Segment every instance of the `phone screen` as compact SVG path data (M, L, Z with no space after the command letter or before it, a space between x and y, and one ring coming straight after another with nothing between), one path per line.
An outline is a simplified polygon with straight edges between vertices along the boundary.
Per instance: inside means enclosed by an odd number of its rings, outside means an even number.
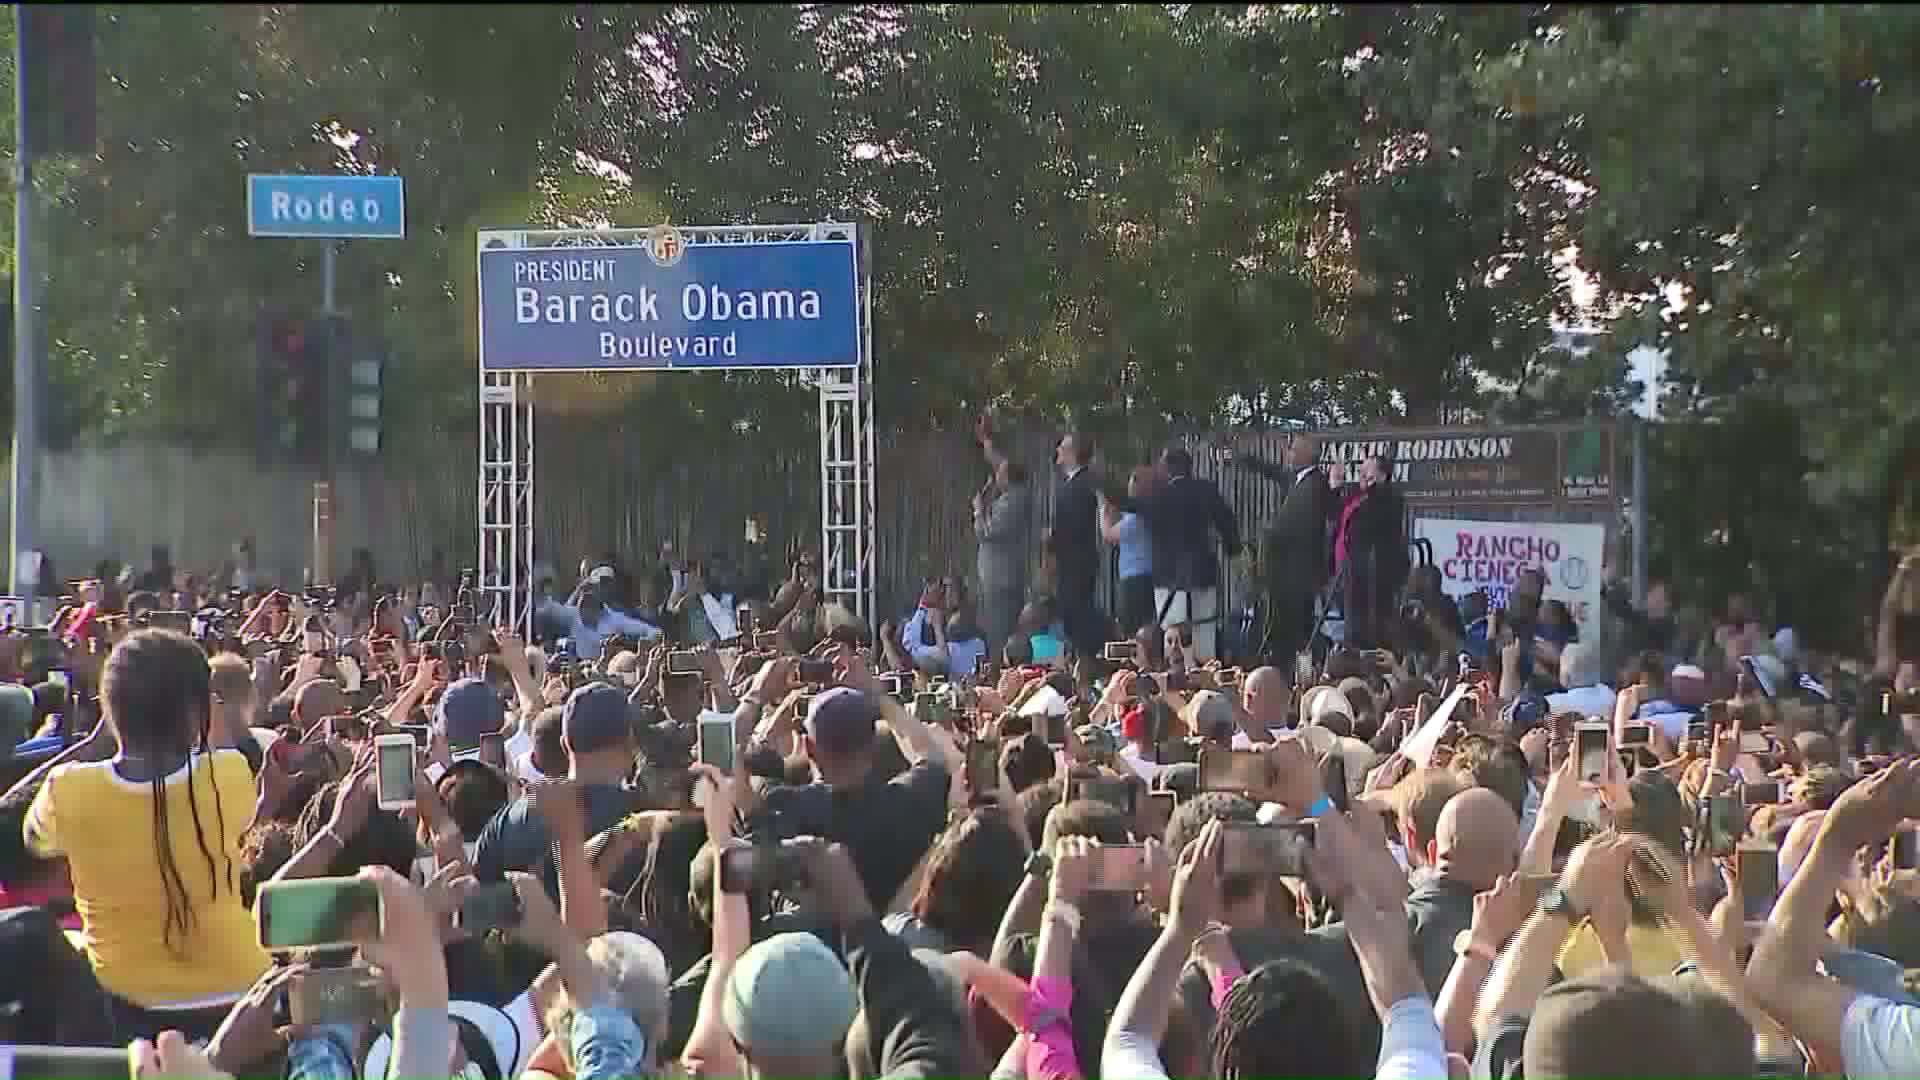
M1723 857L1734 852L1745 831L1744 806L1737 796L1730 794L1718 794L1710 797L1701 807L1706 844L1715 857Z
M1098 892L1135 893L1146 887L1145 848L1141 845L1104 845L1095 849L1097 854L1091 890Z
M1743 901L1743 917L1749 921L1759 921L1768 918L1779 888L1778 875L1778 851L1771 848L1742 848L1737 853L1737 873Z
M44 1045L11 1045L0 1048L0 1080L92 1080L132 1080L131 1056L128 1048L108 1048Z
M377 802L383 806L409 804L413 801L415 792L415 742L410 738L379 743L377 747L376 772Z
M975 739L968 744L966 764L968 788L976 795L997 790L999 786L999 763L1000 743L995 739Z
M270 951L345 946L364 940L377 940L383 925L383 911L378 888L371 882L356 877L298 879L263 883L258 890L255 908L262 946Z
M1893 852L1893 867L1898 870L1909 870L1920 869L1920 830L1910 829L1901 829L1893 834L1892 840Z
M1605 781L1609 774L1609 732L1605 726L1582 726L1576 729L1576 748L1578 756L1578 772L1582 781L1590 783L1600 783Z
M1650 725L1643 723L1633 723L1622 726L1619 744L1623 747L1648 745L1650 741Z
M1745 784L1743 790L1744 803L1750 806L1776 804L1780 802L1780 786L1777 780L1751 782Z
M1072 781L1073 798L1102 802L1127 815L1132 815L1134 811L1134 787L1123 779L1105 777L1093 778L1089 777Z
M1198 777L1200 789L1242 792L1264 787L1266 779L1266 761L1258 750L1232 750L1209 747L1201 749Z
M1238 822L1227 825L1223 855L1223 868L1226 873L1237 875L1274 875L1303 878L1308 876L1307 854L1314 847L1316 830L1313 822L1293 822L1265 825Z
M1172 815L1177 807L1177 796L1174 792L1163 791L1161 792L1148 792L1146 812L1140 824L1145 834L1160 838L1164 837Z
M696 652L688 650L676 650L669 653L667 670L669 674L698 674L701 670L699 657Z
M698 735L698 758L701 763L712 766L724 773L731 773L734 768L734 730L732 718L701 720Z

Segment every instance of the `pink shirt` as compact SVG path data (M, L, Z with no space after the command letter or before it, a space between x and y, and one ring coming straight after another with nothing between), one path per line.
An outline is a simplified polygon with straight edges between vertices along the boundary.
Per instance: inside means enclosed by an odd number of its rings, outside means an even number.
M1073 1045L1071 1024L1068 1017L1072 999L1072 987L1068 980L1041 976L1031 980L1023 1026L1028 1039L1026 1058L1026 1080L1080 1080L1083 1076Z

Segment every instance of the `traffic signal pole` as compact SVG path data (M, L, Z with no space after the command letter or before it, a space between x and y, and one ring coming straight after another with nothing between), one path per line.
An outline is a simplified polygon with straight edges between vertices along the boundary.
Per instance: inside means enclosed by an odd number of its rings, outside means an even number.
M37 264L33 248L34 220L37 201L33 168L35 149L30 142L32 110L45 103L30 100L30 79L15 78L16 118L14 254L14 441L11 467L10 562L9 571L10 591L24 602L25 621L32 623L41 562L37 544L38 521L39 407L40 368ZM29 37L23 5L15 4L15 73L31 71L28 61Z
M325 373L324 384L327 388L327 425L322 478L313 486L313 552L312 585L332 585L331 558L333 534L333 492L337 466L337 434L332 425L340 421L339 408L333 389L337 381L330 370ZM342 360L337 354L336 312L336 262L338 241L326 240L323 247L322 268L322 322L326 335L326 363L330 369Z

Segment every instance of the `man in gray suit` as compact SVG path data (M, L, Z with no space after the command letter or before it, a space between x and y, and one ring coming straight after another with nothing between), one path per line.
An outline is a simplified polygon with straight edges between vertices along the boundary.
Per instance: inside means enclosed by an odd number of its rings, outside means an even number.
M977 560L979 615L982 630L986 634L989 655L997 655L1013 633L1026 598L1032 494L1026 467L1002 458L995 462L995 476L973 498L973 526L978 541Z

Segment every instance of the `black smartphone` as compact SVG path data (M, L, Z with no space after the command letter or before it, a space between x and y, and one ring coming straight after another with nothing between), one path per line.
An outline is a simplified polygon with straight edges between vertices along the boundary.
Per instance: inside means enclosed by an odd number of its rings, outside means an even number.
M1104 644L1102 656L1104 660L1114 663L1130 663L1135 659L1136 653L1135 643L1131 641L1111 641Z
M795 674L798 681L811 685L828 685L836 680L835 663L831 659L801 658L795 666Z
M1743 787L1743 797L1745 805L1752 806L1778 804L1781 800L1780 783L1776 780L1747 782Z
M1227 822L1222 855L1222 868L1225 873L1236 875L1275 875L1300 878L1309 877L1307 856L1316 843L1317 827L1311 820L1262 825L1248 822Z
M1178 797L1176 793L1169 791L1148 792L1147 796L1146 811L1139 824L1144 834L1158 838L1164 837L1172 815L1177 807Z
M1323 789L1337 811L1345 814L1349 809L1349 790L1345 758L1337 749L1325 756L1319 767Z
M1619 747L1633 747L1644 746L1650 744L1651 725L1643 722L1636 722L1623 725L1620 732Z
M1911 870L1920 869L1920 830L1910 829L1901 829L1893 834L1891 839L1893 867L1897 870Z
M1198 763L1198 781L1200 790L1243 792L1263 788L1267 780L1267 762L1259 750L1234 750L1215 747L1202 747Z
M699 653L692 650L674 650L668 654L667 673L677 675L698 674L702 671Z
M722 891L737 894L763 893L798 881L802 875L798 866L780 845L768 843L736 844L721 852L718 869L719 884Z
M481 883L465 895L455 916L455 925L468 934L480 936L497 929L512 930L520 925L524 911L519 895L511 881Z
M999 771L1000 744L997 739L975 738L968 744L966 760L966 777L969 790L976 795L998 790L1000 784Z
M1750 922L1765 921L1769 916L1779 890L1777 849L1769 847L1739 848L1736 854L1736 871L1743 902L1743 918Z
M1699 839L1714 857L1724 857L1734 853L1745 830L1745 816L1744 805L1735 793L1723 793L1711 796L1699 804L1697 827Z
M1131 817L1135 812L1135 797L1136 787L1121 777L1094 777L1070 778L1068 786L1068 801L1087 800L1102 802Z
M779 652L781 647L779 634L778 630L754 631L752 638L752 646L755 652Z

